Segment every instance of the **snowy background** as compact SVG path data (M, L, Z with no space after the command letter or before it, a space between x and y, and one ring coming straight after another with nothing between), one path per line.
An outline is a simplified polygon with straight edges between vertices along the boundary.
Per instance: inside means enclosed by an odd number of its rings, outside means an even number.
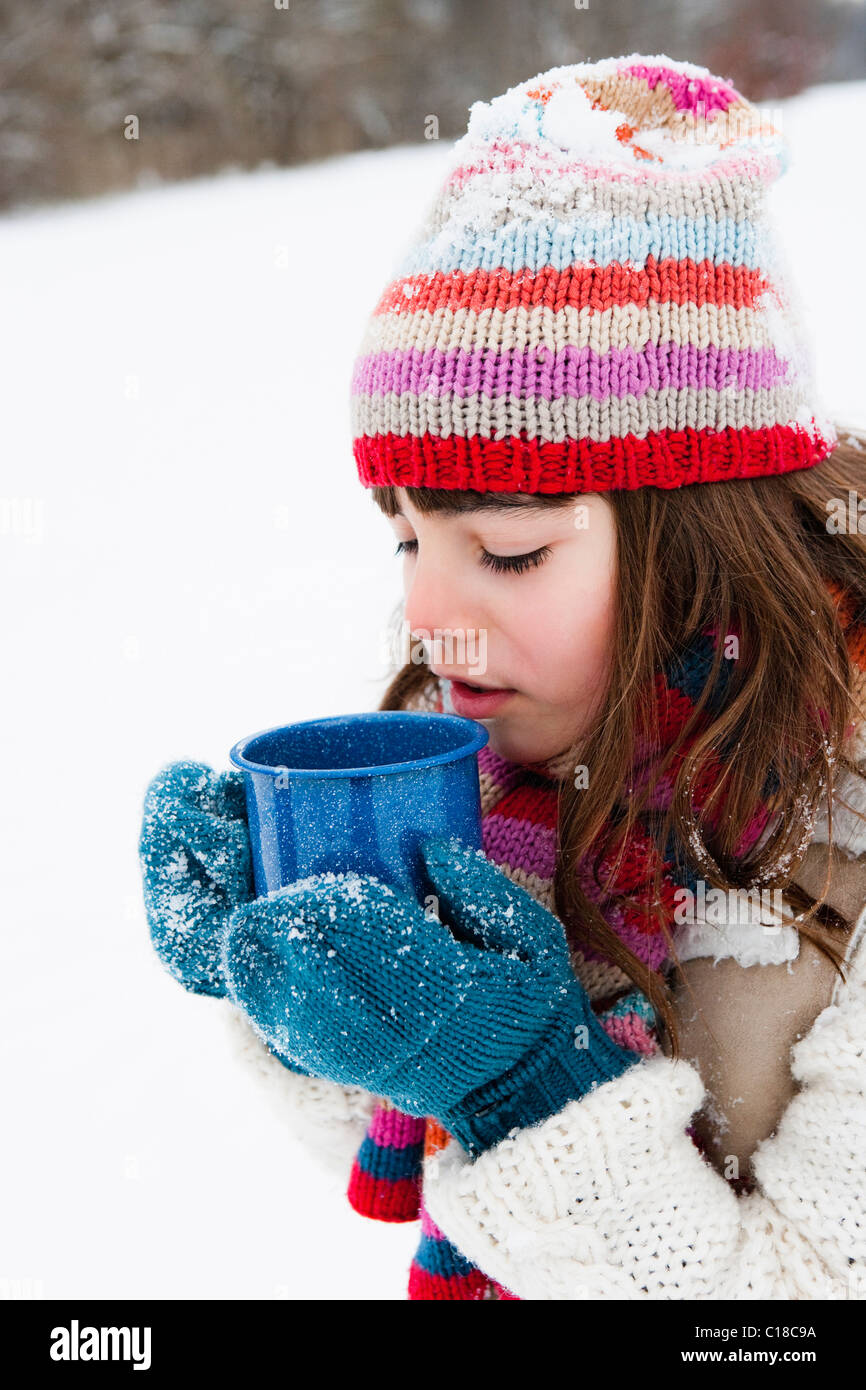
M350 1209L341 1183L319 1174L229 1051L219 1001L189 995L165 973L149 943L136 850L145 785L164 762L190 756L222 769L237 738L281 722L375 708L385 687L385 635L401 591L391 531L356 477L349 430L348 385L365 321L432 198L450 153L445 142L340 158L301 168L221 176L0 218L5 353L0 538L5 606L2 835L4 912L2 990L3 1229L0 1293L58 1298L402 1298L420 1227L372 1222ZM866 284L853 256L866 215L853 137L866 116L866 82L819 87L781 105L793 163L771 198L810 327L821 395L836 419L863 426L862 347Z

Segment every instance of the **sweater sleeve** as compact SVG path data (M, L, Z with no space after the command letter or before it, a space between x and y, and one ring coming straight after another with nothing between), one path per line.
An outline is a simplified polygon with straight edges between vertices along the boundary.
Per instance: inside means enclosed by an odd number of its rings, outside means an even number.
M343 1086L325 1079L299 1074L284 1066L254 1031L242 1011L229 1004L225 1014L231 1051L241 1064L250 1068L268 1105L325 1171L345 1181L349 1176L356 1153L363 1140L377 1100L375 1096L359 1087Z
M741 1198L702 1156L685 1130L705 1092L694 1065L656 1053L532 1128L522 1129L472 1161L453 1138L424 1167L424 1202L433 1220L463 1254L520 1299L795 1299L866 1298L866 958L861 921L857 949L849 956L847 985L791 1051L791 1072L799 1087L774 1132L751 1156L756 1189Z

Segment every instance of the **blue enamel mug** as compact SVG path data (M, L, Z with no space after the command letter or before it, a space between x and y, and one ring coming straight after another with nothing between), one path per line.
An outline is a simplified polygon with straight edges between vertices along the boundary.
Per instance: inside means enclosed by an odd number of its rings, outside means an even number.
M312 720L262 731L239 741L230 751L231 764L243 771L256 893L260 896L316 873L356 871L411 890L421 904L427 891L418 843L435 836L456 837L470 848L482 848L480 789L477 753L489 740L488 730L478 721L454 715L403 711L377 711Z

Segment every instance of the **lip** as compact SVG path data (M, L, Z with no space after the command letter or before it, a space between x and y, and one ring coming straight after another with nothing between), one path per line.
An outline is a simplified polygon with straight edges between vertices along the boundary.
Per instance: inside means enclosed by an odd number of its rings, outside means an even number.
M479 719L490 716L504 704L516 691L510 688L494 688L477 691L473 690L463 682L452 678L449 679L451 702L456 712L461 716Z

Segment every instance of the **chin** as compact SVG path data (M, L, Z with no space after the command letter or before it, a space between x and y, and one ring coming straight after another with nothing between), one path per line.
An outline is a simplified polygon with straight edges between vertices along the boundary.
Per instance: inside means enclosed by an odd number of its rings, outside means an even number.
M549 752L543 747L539 749L539 744L530 737L522 736L519 730L511 728L496 718L482 721L489 732L489 745L495 753L511 762L532 762L541 761L551 756L556 750L552 748Z
M558 734L549 732L546 738L539 736L539 730L532 727L532 720L513 719L494 717L481 721L489 732L489 745L495 753L511 762L524 763L542 762L560 755L571 746L575 736L571 731Z

